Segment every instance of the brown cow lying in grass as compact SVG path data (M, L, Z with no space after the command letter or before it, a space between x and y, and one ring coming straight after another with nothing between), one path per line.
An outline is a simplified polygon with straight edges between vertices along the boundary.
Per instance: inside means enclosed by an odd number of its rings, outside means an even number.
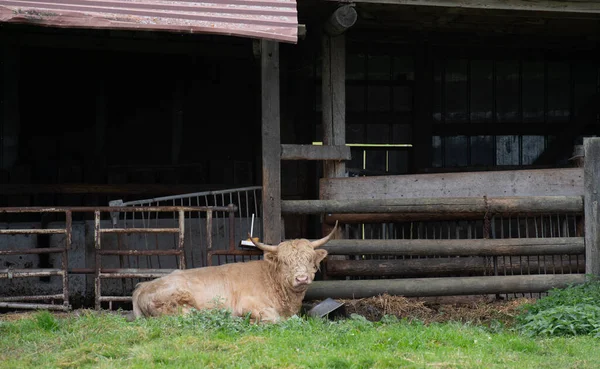
M320 263L327 256L327 251L317 248L327 243L337 228L337 223L330 234L319 240L296 239L283 242L276 246L267 245L253 241L258 248L264 251L264 260L236 263L217 266L175 271L167 275L154 280L138 284L133 294L133 311L136 318L169 314L187 313L193 308L198 310L202 309L225 308L230 310L234 316L245 316L250 313L251 320L273 322L288 318L298 313L308 286L313 280Z

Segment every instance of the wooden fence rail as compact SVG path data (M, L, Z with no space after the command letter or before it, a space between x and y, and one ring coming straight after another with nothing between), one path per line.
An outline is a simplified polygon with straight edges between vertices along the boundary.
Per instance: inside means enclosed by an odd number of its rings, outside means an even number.
M545 275L497 276L471 277L418 278L396 279L362 280L340 280L316 281L311 284L304 299L311 300L330 298L362 298L380 295L385 293L409 297L424 296L447 296L493 294L514 293L535 293L544 292L554 288L563 288L573 284L579 284L584 282L586 277L584 274L570 274L556 275L549 274Z
M458 215L473 214L533 214L556 213L583 213L583 196L533 196L531 197L502 197L496 198L474 197L452 198L407 198L385 199L345 200L292 200L282 201L282 212L297 214L350 213L402 213Z
M507 239L445 239L441 240L429 239L387 239L383 240L375 239L364 240L360 239L342 239L332 240L322 247L332 255L394 255L417 256L508 256L578 254L584 254L584 237L565 237L563 238L529 238Z

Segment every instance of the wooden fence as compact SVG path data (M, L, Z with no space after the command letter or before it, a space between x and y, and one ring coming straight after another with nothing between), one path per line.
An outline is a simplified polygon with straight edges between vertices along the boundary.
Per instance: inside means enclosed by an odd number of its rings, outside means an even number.
M587 274L600 275L598 215L598 192L600 188L600 138L585 139L584 148L585 160L583 168L435 174L321 179L319 200L282 201L282 212L297 214L322 214L326 224L342 223L345 237L330 241L325 247L333 257L328 258L324 272L325 280L313 282L307 294L308 299L333 298L359 298L385 293L409 296L536 293L585 281ZM460 235L457 226L456 238L449 236L455 230L426 231L418 238L416 229L428 223L463 222L476 229ZM375 237L369 238L364 226L387 226L386 232L374 232ZM351 233L356 239L348 239Z

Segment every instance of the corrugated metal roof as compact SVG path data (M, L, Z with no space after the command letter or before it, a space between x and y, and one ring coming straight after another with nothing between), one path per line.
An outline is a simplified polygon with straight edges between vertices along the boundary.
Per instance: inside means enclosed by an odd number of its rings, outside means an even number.
M0 0L0 22L22 23L71 28L104 28L119 29L164 30L191 33L209 33L268 39L296 43L298 26L296 0L209 0L203 3L191 0L166 1L160 0Z

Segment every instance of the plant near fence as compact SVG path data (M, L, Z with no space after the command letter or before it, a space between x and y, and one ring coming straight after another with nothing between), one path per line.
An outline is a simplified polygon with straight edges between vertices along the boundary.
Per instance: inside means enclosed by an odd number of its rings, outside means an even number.
M593 278L581 285L570 286L564 289L552 289L548 295L532 304L522 305L523 312L516 318L516 329L529 336L539 335L550 336L590 335L600 338L600 280Z

